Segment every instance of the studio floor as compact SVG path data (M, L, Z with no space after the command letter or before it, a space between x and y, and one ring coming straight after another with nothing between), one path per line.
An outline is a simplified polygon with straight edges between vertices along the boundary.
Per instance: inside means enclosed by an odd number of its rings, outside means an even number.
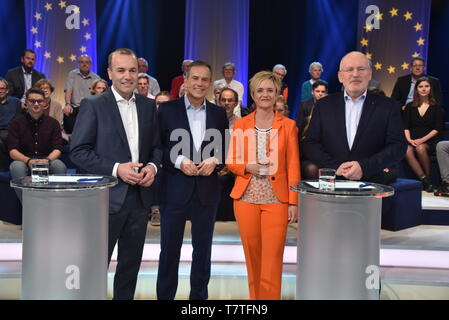
M380 258L382 287L381 292L381 300L426 300L430 299L443 300L449 299L449 226L436 226L423 225L395 232L381 230L381 251ZM215 227L212 256L212 270L209 288L209 299L220 300L248 299L247 277L242 248L236 222L217 222ZM0 222L0 299L20 299L21 277L21 250L22 232L21 227ZM135 299L156 299L155 294L159 249L160 228L148 225L147 238L136 290ZM296 254L297 224L289 225L284 258L282 299L292 300L296 299ZM187 222L179 272L180 279L176 299L187 299L189 294L189 280L191 251L190 224ZM423 208L445 210L449 213L449 199L434 197L423 192ZM108 295L111 296L115 266L114 257L108 272Z

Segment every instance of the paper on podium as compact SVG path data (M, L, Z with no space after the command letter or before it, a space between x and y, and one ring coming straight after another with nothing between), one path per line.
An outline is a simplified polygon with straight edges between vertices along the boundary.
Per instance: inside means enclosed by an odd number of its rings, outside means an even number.
M69 183L88 182L95 182L99 181L103 179L103 176L66 176L50 175L49 178L49 182L60 183Z
M335 184L335 189L348 189L359 190L361 189L366 190L370 190L375 188L373 185L361 183L362 182L344 181L337 181ZM319 187L319 182L311 182L307 181L306 183L311 186L318 189Z

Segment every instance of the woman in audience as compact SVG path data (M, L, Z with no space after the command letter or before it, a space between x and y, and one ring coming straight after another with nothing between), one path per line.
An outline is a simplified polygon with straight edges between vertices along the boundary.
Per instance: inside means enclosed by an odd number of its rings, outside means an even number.
M280 89L280 80L270 72L262 71L253 76L250 82L250 91L256 107L255 112L235 121L234 127L226 163L228 169L237 176L231 195L234 200L234 210L244 250L248 275L249 290L251 299L280 299L283 258L283 254L288 224L296 221L298 212L298 194L290 189L291 185L295 187L300 179L300 171L298 137L298 130L294 121L275 112L274 108Z
M105 92L109 88L107 83L105 80L101 79L96 79L98 80L93 81L91 89L91 94L94 95L99 94Z
M287 103L284 97L283 96L279 96L276 100L275 109L274 107L275 111L276 111L286 117L288 117L289 112Z
M69 139L68 135L64 132L63 125L63 112L62 105L57 101L51 98L51 96L55 89L49 80L45 79L41 79L35 83L34 88L39 89L44 92L45 96L45 103L46 107L43 113L55 119L60 123L61 127L62 138L67 142Z
M404 122L405 134L408 144L408 148L406 154L406 159L412 170L422 182L424 191L433 192L433 188L430 181L430 154L435 153L435 147L439 139L439 135L443 128L443 112L441 107L437 104L433 94L432 82L426 77L422 77L417 80L415 85L413 101L406 105L403 116Z

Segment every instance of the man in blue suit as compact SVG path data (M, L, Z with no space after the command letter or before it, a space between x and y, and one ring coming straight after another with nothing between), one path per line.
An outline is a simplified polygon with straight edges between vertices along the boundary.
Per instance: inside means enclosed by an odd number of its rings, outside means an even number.
M109 198L109 262L116 243L118 242L118 256L114 284L114 299L133 299L144 245L148 219L147 213L152 201L152 193L150 187L153 182L162 157L159 147L159 134L156 107L154 101L134 93L137 83L138 68L136 55L129 49L118 49L109 55L108 64L108 72L112 85L111 89L102 94L86 98L81 102L80 109L72 137L71 148L71 160L81 169L91 174L112 175L118 178L118 185L110 189Z
M367 93L368 83L371 78L372 72L367 57L359 52L350 52L341 61L338 75L340 82L344 85L345 91L341 93L332 94L318 101L315 108L306 137L302 146L307 157L321 168L333 168L337 170L337 175L350 180L360 180L385 184L393 183L397 176L397 170L394 169L404 157L407 148L399 107L395 101L389 98L374 94Z
M209 65L200 61L193 61L187 69L185 83L186 93L184 97L164 103L159 110L159 119L161 142L163 153L163 166L161 218L161 249L157 282L157 298L164 300L175 299L178 281L178 267L186 220L190 218L192 225L192 241L193 251L190 281L191 285L190 299L208 299L207 285L210 277L212 240L215 218L220 195L217 173L223 167L224 157L225 130L229 127L224 109L208 102L205 98L210 89L212 69Z

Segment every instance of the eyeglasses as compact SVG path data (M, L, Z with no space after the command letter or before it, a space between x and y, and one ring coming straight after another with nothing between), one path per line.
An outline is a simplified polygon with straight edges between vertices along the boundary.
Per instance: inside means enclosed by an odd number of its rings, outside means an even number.
M235 100L231 98L227 99L226 98L222 98L221 97L220 102L224 103L228 102L230 103L235 102Z
M365 67L362 67L358 68L350 68L343 70L340 71L343 72L350 74L348 73L354 73L354 71L357 71L359 73L363 73L367 72L370 68Z
M28 99L27 101L31 104L33 105L36 104L42 105L45 101L40 99L39 100L33 99Z

